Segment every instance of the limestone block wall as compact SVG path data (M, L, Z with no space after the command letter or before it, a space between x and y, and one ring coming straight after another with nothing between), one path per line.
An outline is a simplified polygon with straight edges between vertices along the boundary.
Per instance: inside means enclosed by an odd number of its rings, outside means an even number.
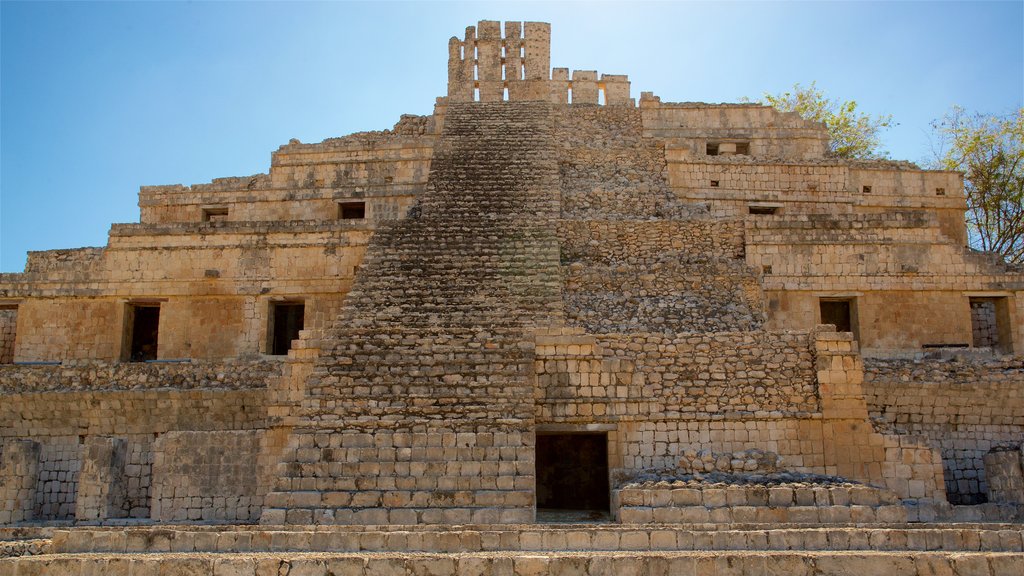
M792 483L772 486L695 483L669 489L642 484L629 486L612 493L616 517L625 524L670 523L810 523L814 524L879 522L886 523L906 522L907 512L893 492L868 486L849 484L816 485L809 483Z
M747 217L751 206L773 206L778 214L884 214L894 210L924 209L937 225L937 229L931 232L931 242L950 242L955 246L966 245L966 229L963 218L965 207L962 178L959 173L921 170L906 164L886 161L849 163L832 159L799 162L772 160L768 162L755 156L693 156L688 148L668 143L665 150L669 181L675 194L686 200L707 202L713 215L732 217Z
M19 306L18 346L14 361L59 361L75 359L119 359L127 356L128 307L139 302L161 306L157 357L161 359L214 358L252 356L267 352L270 303L285 300L305 302L305 328L323 328L333 320L349 287L372 230L367 225L335 221L320 223L219 223L205 232L200 225L118 225L112 231L110 246L102 251L87 251L89 264L84 273L65 263L64 253L34 253L27 273L0 277L0 295L25 298Z
M920 435L941 451L947 495L952 503L971 504L984 501L987 485L983 457L992 447L1002 443L1021 443L1024 439L1024 396L1020 393L1024 382L1024 365L1019 359L999 361L888 360L871 359L866 364L864 389L871 415L888 423L898 432Z
M645 137L671 142L675 146L686 149L692 155L703 155L707 142L749 142L751 154L755 156L791 159L815 159L824 157L827 144L827 136L822 125L804 120L794 113L781 113L770 107L752 104L661 103L660 99L648 93L643 93L640 102Z
M163 522L205 521L246 522L258 521L270 480L266 474L267 464L262 445L263 431L218 431L206 432L174 431L160 436L154 443L153 480L151 518Z
M100 515L149 518L154 442L162 435L175 430L261 430L267 428L268 383L281 375L281 362L239 362L164 364L84 362L65 366L0 366L0 439L30 439L37 443L38 471L32 492L34 517L41 520L102 519ZM118 478L122 485L115 490L124 497L108 499ZM86 494L88 507L78 509L79 494ZM107 457L96 451L105 446L110 452Z
M657 419L718 420L722 418L808 416L819 411L814 374L813 357L805 333L755 333L677 334L603 334L592 338L560 337L539 340L537 363L539 421L550 422L644 420L646 414Z
M93 392L100 394L118 390L152 391L156 392L211 389L226 391L264 388L281 374L282 362L270 360L250 361L198 361L175 363L128 363L97 361L79 361L56 365L21 365L0 367L0 394L5 396L25 395L49 392L58 393L82 393ZM18 414L12 410L3 415L13 417Z
M945 499L940 458L923 437L880 433L871 426L862 390L863 366L851 335L818 330L813 333L678 334L675 338L659 335L588 335L570 329L538 335L536 370L538 380L537 425L558 430L598 430L607 432L610 467L613 479L626 479L643 470L675 469L686 450L728 452L756 449L779 454L785 469L844 476L886 487L903 498Z
M76 500L76 519L80 521L94 521L128 516L130 509L130 502L127 497L127 479L125 475L125 466L127 454L127 441L122 438L100 437L90 437L82 447L82 465L79 473Z
M987 497L989 502L1024 504L1024 462L1019 446L1009 449L991 451L983 457L988 485Z
M111 299L81 298L58 300L29 298L19 308L20 344L15 351L14 362L99 358L112 359L118 357L121 347L123 330L121 329L124 304Z
M694 220L682 221L660 220L560 220L558 229L562 261L583 259L606 263L624 262L653 263L664 253L673 252L695 255L712 254L733 258L742 258L744 254L744 224L737 220Z
M425 184L433 149L434 118L430 116L409 116L403 118L392 131L359 133L314 144L303 144L294 140L273 153L270 173L244 177L217 179L208 184L156 186L143 186L140 191L141 223L148 224L213 221L218 222L289 221L329 221L339 219L338 202L364 201L366 205L365 221L371 223L402 217Z
M832 216L804 215L760 218L746 221L746 261L752 268L761 270L768 306L768 326L774 329L808 329L820 322L819 299L844 299L852 302L855 330L864 351L871 355L890 355L928 345L972 345L970 298L976 296L1004 297L1008 301L1005 332L1009 337L1002 350L1021 350L1022 334L1019 291L1024 287L1020 272L949 243L935 243L938 236L934 217L918 211Z
M38 477L34 492L33 517L38 520L71 520L75 518L76 510L76 496L78 489L78 480L82 463L80 441L77 436L66 436L46 439L33 435L34 440L40 441Z
M15 523L35 519L34 510L34 498L38 480L39 444L29 440L8 440L0 442L0 525Z
M0 308L0 364L8 364L13 362L15 350L17 319L17 307L11 307L9 308Z
M561 186L560 193L563 219L637 219L666 218L670 216L690 216L701 211L677 201L669 188L665 173L665 160L661 145L643 138L640 113L634 108L621 107L561 106L555 108L555 129Z

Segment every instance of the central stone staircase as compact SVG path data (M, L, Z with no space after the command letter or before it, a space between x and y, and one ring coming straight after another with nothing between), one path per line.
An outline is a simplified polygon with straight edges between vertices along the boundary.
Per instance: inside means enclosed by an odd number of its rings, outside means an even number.
M261 522L276 524L378 524L527 522L533 520L534 327L562 321L556 223L559 209L558 174L553 145L551 109L546 103L452 103L431 167L426 193L406 219L387 224L374 235L342 314L325 338L322 354L307 384L297 424Z

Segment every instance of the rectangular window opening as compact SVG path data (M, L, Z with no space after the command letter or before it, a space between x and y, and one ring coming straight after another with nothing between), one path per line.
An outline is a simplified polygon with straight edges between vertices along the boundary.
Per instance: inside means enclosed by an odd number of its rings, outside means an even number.
M837 332L850 332L854 334L854 338L858 340L856 301L852 298L822 298L819 300L820 324L831 324L836 326Z
M0 364L10 364L14 362L15 344L17 322L17 314L18 310L16 305L0 305Z
M945 188L940 187L935 189L936 195L939 196L945 196L946 194Z
M226 221L228 217L229 211L228 207L224 206L216 206L212 207L204 207L202 210L202 222L213 222Z
M973 344L974 348L988 348L996 352L1005 353L1012 353L1012 334L1009 324L1009 303L1007 297L969 297L971 316L971 323Z
M126 312L125 324L127 331L125 340L128 344L127 360L133 362L142 362L156 360L158 356L160 304L128 304Z
M357 202L343 202L339 203L339 210L338 215L339 219L347 220L350 219L365 219L365 202L359 201Z
M719 153L719 147L718 143L712 143L710 142L706 144L706 155L711 156L717 156Z
M751 205L747 207L750 215L775 215L780 212L780 208L777 206Z
M286 355L291 348L293 340L299 339L299 333L304 327L304 321L305 309L304 302L286 301L282 302L270 302L268 318L269 323L268 330L268 353L272 355Z
M717 180L711 180L710 183L710 187L719 187L719 181Z
M872 191L872 187L866 185L862 187L862 193L866 194L870 194Z
M749 142L739 142L735 144L736 148L735 154L739 155L750 155L750 146Z

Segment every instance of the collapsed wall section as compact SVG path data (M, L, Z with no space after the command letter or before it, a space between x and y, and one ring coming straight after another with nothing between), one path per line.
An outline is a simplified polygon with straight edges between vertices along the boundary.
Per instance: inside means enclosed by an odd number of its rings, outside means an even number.
M280 376L281 364L268 362L240 362L165 364L84 362L77 365L0 366L0 441L12 444L28 438L36 448L32 461L35 468L30 494L30 518L36 521L73 520L100 522L112 518L150 518L153 492L166 481L153 467L157 443L164 434L179 430L205 431L214 438L226 430L259 430L267 428L268 384ZM200 446L192 446L190 451L179 452L180 464L186 466L200 456ZM240 453L246 458L255 458L255 453Z
M992 360L950 359L895 360L871 359L865 362L865 392L871 415L898 432L923 436L941 451L948 499L955 504L975 504L985 502L988 486L983 458L993 448L1001 446L1018 446L1024 443L1024 362L1018 359Z

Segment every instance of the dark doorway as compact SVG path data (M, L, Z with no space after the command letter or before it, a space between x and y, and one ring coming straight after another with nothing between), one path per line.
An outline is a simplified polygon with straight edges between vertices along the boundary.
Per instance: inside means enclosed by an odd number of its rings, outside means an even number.
M603 433L562 433L556 434L538 434L536 446L536 465L537 509L592 511L607 513L609 509L609 489L607 435Z
M819 303L820 311L820 324L835 324L837 332L852 332L856 334L855 309L852 301L848 299L821 299Z
M339 204L339 219L365 219L365 202L344 202Z
M292 340L299 339L299 332L304 328L304 304L300 302L279 302L271 303L270 348L270 355L286 355L290 349Z
M156 305L129 305L131 334L130 339L130 349L129 360L133 362L143 362L157 359L160 306Z

